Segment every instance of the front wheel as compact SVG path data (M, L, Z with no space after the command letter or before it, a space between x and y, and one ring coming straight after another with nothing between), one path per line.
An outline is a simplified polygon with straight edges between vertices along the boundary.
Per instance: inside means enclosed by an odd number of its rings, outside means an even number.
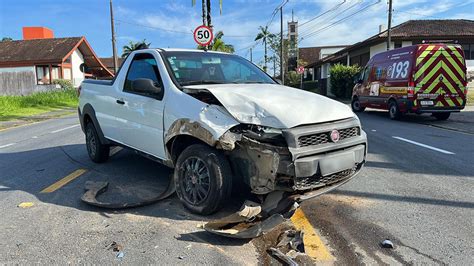
M229 163L223 153L208 146L200 144L195 144L186 148L180 155L177 161L174 173L174 180L177 194L180 200L187 209L194 213L206 215L216 212L221 208L231 194L232 184L232 175Z
M351 105L353 112L363 112L365 109L365 107L362 107L360 102L358 98L354 98L351 103Z
M449 112L444 112L440 113L433 113L432 115L438 120L447 120L450 116L451 113Z
M395 120L399 120L401 118L402 114L399 109L398 105L395 101L391 100L389 104L389 113L390 119Z

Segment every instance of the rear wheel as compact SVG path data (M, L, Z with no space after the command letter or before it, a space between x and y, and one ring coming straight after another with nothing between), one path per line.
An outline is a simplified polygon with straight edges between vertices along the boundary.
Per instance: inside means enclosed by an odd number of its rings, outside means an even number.
M399 120L401 118L402 114L399 109L398 105L396 101L393 100L389 102L389 113L390 119L395 120Z
M180 154L176 164L174 180L177 194L184 206L189 210L194 213L205 215L213 213L219 210L223 205L231 194L232 182L232 175L229 163L223 153L208 146L200 144L195 144L188 147Z
M447 120L450 116L451 113L449 112L444 112L440 113L433 113L432 115L438 120Z
M365 109L365 107L362 107L360 102L358 98L356 97L352 99L351 105L353 112L363 112Z
M88 153L89 156L91 160L97 163L101 163L107 161L109 157L110 148L108 145L104 145L101 141L98 135L97 131L92 122L88 122L86 125L85 131L86 139L86 145Z

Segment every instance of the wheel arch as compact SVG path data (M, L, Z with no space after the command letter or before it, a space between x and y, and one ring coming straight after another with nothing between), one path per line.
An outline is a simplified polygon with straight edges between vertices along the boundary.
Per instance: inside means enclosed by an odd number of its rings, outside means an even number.
M83 132L85 132L85 127L87 123L92 122L95 128L102 143L106 144L110 144L110 141L106 139L101 128L96 116L96 114L94 109L91 104L88 104L84 105L83 110L80 117L81 129L82 127Z

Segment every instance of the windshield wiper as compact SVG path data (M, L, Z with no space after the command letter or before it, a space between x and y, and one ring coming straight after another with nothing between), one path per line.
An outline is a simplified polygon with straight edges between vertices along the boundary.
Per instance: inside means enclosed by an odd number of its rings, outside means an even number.
M183 86L188 85L192 85L209 84L223 84L228 83L223 81L209 80L194 80L196 81L191 81L181 82L179 83Z

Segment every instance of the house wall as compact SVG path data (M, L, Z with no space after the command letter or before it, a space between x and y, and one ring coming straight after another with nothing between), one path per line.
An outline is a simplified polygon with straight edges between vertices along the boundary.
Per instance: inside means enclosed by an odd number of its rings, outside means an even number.
M73 86L78 87L84 79L84 74L80 69L80 65L85 62L84 61L82 53L77 49L72 53L71 58L72 70Z
M52 90L57 87L54 85L37 85L36 79L35 66L29 66L27 67L22 67L0 68L0 95L27 95L36 92Z
M333 54L337 52L338 51L342 50L345 47L338 47L334 48L321 48L320 52L320 56L319 59L321 59L328 56Z

